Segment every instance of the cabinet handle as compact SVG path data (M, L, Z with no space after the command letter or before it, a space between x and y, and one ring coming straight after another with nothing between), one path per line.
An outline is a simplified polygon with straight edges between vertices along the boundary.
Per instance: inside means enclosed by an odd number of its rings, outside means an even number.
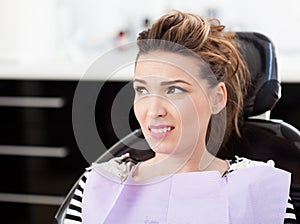
M64 197L62 196L56 196L44 195L28 194L24 194L6 193L0 193L0 201L4 202L23 203L34 204L53 205L61 205L64 199Z
M1 96L0 99L0 106L19 107L23 107L52 108L61 108L65 105L65 101L63 98L59 97L23 97L5 96Z
M63 147L54 147L34 146L26 146L6 145L0 145L0 155L6 155L19 156L38 157L51 157L64 158L69 154L67 149Z

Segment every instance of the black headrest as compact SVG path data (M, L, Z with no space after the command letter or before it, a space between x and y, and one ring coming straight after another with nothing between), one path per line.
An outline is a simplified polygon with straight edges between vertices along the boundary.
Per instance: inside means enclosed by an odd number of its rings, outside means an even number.
M278 76L277 65L277 61L275 53L274 46L270 39L263 35L259 33L251 32L236 32L237 36L240 43L240 49L241 53L244 57L249 68L250 73L252 82L249 88L244 104L244 117L256 116L261 114L272 109L280 98L281 94L281 90L280 81Z

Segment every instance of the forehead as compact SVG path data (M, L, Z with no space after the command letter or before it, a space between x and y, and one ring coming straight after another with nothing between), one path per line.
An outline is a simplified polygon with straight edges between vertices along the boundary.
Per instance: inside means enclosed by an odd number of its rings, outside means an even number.
M158 52L153 52L142 55L138 58L136 65L135 72L135 77L143 77L154 76L168 79L169 78L190 78L194 79L198 77L200 72L201 68L199 61L195 58L191 56L187 56L179 54L168 52L156 51Z

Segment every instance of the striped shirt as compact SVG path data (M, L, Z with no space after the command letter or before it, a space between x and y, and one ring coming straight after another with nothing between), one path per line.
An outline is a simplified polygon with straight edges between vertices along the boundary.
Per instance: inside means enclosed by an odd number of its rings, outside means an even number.
M88 169L82 177L79 182L74 193L73 197L70 202L70 204L67 210L66 216L63 224L78 224L82 223L82 201L85 185L90 173L90 169ZM274 166L274 162L271 160L266 163L257 161L249 160L250 159L236 157L235 161L227 161L230 165L229 170L223 175L225 176L229 173L239 169L250 167L261 166ZM297 224L294 208L291 198L289 196L288 200L284 220L284 224ZM125 172L123 172L128 174L133 164L128 165L123 162L119 162L126 158L126 155L122 155L124 156L113 159L115 163L116 161L120 166L120 164L126 167ZM105 163L104 169L110 169L115 166L110 165L112 161ZM114 172L112 169L108 171ZM130 161L126 163L131 163Z

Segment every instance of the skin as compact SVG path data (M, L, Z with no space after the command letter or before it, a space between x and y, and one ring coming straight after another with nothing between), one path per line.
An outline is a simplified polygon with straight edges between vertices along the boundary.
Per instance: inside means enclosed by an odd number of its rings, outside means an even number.
M138 181L174 173L194 172L205 171L219 171L222 175L228 168L228 163L211 155L207 152L205 140L207 129L211 115L217 113L225 107L227 98L226 89L224 83L220 83L213 88L209 87L207 80L200 78L199 74L201 67L194 57L159 51L140 56L136 64L134 82L135 95L134 110L136 116L145 137L150 146L155 153L155 157L140 164L133 176ZM202 160L209 161L205 166L201 166Z

